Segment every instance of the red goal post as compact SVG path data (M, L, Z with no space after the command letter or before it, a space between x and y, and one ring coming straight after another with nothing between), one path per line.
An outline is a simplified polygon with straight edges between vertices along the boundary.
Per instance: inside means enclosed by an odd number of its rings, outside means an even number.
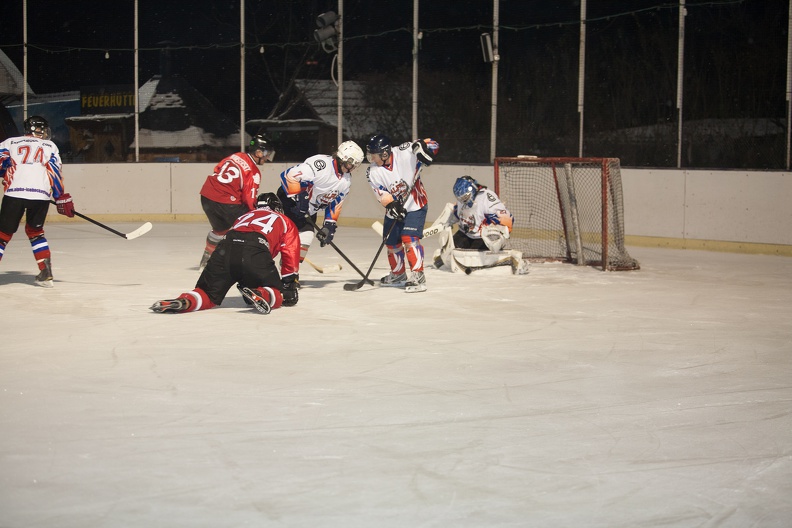
M522 251L524 258L535 261L562 261L600 267L604 270L639 270L639 263L629 255L624 245L624 210L619 158L591 158L518 156L494 158L495 191L516 218L510 241L511 247Z

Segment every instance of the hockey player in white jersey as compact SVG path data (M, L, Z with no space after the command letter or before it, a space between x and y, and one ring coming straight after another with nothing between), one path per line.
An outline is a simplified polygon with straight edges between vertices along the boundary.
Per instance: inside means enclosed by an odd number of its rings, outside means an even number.
M436 251L434 257L434 266L439 268L445 265L453 271L476 269L511 264L514 272L522 274L527 272L527 266L522 259L521 251L507 250L505 246L511 234L514 223L514 217L495 192L480 184L470 176L463 176L454 181L453 192L456 199L456 204L447 204L442 215L434 224L444 224L445 228L441 233L441 248ZM460 227L452 237L451 226L457 222Z
M36 286L53 287L50 247L44 233L44 227L51 199L55 200L58 213L70 217L74 217L74 205L70 194L65 192L63 184L62 165L58 147L50 140L51 134L48 122L41 116L30 116L24 123L25 136L8 138L0 144L0 174L5 190L0 209L0 259L2 259L6 246L16 232L24 214L25 218L24 230L30 242L39 271L35 279Z
M420 177L422 167L430 165L439 151L439 144L431 138L407 142L392 148L390 137L377 133L367 143L367 157L371 164L367 171L367 178L378 200L386 209L384 222L385 243L388 249L388 260L392 271L380 281L381 286L404 287L406 292L421 292L427 289L424 273L424 249L421 241L428 208L428 198ZM410 274L408 278L408 264Z
M334 155L315 155L281 173L281 184L276 193L284 205L285 214L295 223L299 230L300 244L300 263L304 260L315 236L319 240L321 247L331 243L334 237L343 203L350 191L352 181L351 174L363 161L363 150L353 141L344 141L338 148ZM314 235L314 227L305 219L308 214L317 224L317 213L322 209L324 213L320 229Z

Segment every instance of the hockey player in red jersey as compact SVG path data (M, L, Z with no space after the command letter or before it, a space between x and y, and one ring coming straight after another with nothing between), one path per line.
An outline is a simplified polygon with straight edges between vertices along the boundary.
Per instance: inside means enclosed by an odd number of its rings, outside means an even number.
M386 135L378 134L372 137L367 145L367 157L371 164L367 171L367 178L380 204L385 207L384 232L389 234L385 240L391 272L380 280L381 286L404 287L406 292L421 292L427 290L424 272L424 249L421 242L428 206L428 199L420 175L421 167L430 165L439 150L439 144L431 138L404 143L394 148ZM406 273L408 264L411 277Z
M149 309L159 313L178 313L209 309L221 304L234 282L246 302L264 315L281 306L293 306L298 302L299 238L296 225L284 215L281 202L274 193L264 193L259 195L256 202L257 208L240 216L217 246L192 291L181 294L177 299L157 301ZM279 254L281 262L279 274L274 260Z
M257 134L251 138L246 152L237 152L221 160L214 169L213 174L208 176L200 192L202 207L212 227L206 238L206 245L198 268L203 269L212 253L223 236L239 216L255 208L255 202L261 179L261 174L257 166L274 159L275 151L269 140L263 134Z
M25 136L8 138L0 144L0 174L5 190L0 209L0 259L2 259L6 246L16 232L24 214L26 218L24 230L29 240L40 272L35 278L35 284L44 287L53 287L50 250L43 228L49 208L51 199L55 199L58 213L70 217L74 217L74 205L70 194L65 192L63 184L62 165L58 147L50 140L51 134L48 122L41 116L30 116L24 123Z
M343 203L351 188L351 174L362 162L364 158L362 149L353 141L345 141L339 146L334 155L319 154L309 157L305 161L287 169L280 174L281 184L276 193L283 203L287 216L294 221L300 231L301 251L301 261L305 258L315 235L322 247L332 243ZM306 219L307 214L317 223L317 213L323 209L323 218L319 220L321 227L314 236L314 228Z

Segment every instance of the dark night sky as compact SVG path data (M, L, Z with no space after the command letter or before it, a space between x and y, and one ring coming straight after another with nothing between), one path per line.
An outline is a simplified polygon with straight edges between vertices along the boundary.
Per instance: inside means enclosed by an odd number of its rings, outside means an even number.
M111 3L94 1L28 0L29 82L37 93L79 90L84 85L127 84L133 83L133 1L121 0ZM143 0L139 1L139 76L141 84L160 71L160 49L172 45L173 71L186 78L212 100L227 99L231 108L238 106L239 0L196 0L178 3ZM310 0L246 1L246 40L250 51L246 54L249 104L258 114L271 107L289 76L299 68L300 77L328 78L331 58L312 39L316 14L337 9L337 1ZM385 0L345 0L345 79L374 72L387 72L411 62L412 2ZM424 33L420 55L420 66L427 69L462 68L483 72L478 36L491 28L493 1L425 0L420 3L419 24ZM580 7L578 1L500 0L501 43L512 38L509 52L529 50L543 43L536 40L536 27L576 30ZM775 31L785 31L787 3L776 0L688 0L688 40L695 40L699 34L711 43L719 33L699 30L703 17L697 17L696 5L722 4L748 23L722 28L719 46L739 45L749 38L750 20L781 21ZM675 4L658 0L588 0L588 19L598 18L607 32L609 16L635 17L643 12L657 10L650 24L676 24ZM22 0L5 0L0 47L22 70ZM258 53L259 46L264 46L265 54Z

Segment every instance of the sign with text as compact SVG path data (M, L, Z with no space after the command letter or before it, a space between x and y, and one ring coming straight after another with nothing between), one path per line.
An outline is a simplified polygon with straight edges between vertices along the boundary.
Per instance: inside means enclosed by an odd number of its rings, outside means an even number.
M104 114L134 113L134 89L133 85L105 85L101 86L96 86L82 87L80 91L80 97L81 115Z

